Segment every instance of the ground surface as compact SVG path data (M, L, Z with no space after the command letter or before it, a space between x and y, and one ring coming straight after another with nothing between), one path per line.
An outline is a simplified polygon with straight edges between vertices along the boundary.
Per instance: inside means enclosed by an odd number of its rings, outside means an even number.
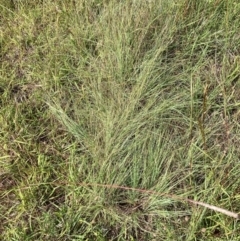
M51 241L80 240L208 240L234 241L240 240L239 221L221 213L185 202L186 198L221 207L236 213L240 212L240 150L240 77L240 2L232 0L127 1L103 0L15 1L1 0L0 5L0 58L1 62L0 85L0 240L47 240Z

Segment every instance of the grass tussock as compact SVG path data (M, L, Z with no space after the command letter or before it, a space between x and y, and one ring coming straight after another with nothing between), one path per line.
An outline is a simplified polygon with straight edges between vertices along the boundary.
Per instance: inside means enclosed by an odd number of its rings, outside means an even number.
M6 1L1 1L0 50L1 68L0 79L0 207L0 240L162 240L239 240L240 232L239 223L232 218L215 211L191 204L181 200L190 199L221 207L236 213L240 210L239 148L240 92L240 51L239 24L240 5L237 1L211 0L193 1L184 0L178 1L128 1L86 0L80 1Z

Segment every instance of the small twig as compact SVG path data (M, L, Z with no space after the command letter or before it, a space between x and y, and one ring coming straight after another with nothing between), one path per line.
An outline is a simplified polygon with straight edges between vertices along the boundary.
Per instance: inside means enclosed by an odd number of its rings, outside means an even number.
M84 186L95 186L102 187L119 189L135 191L143 193L147 193L164 196L167 197L177 200L187 202L207 208L217 212L219 212L228 216L236 219L240 219L240 215L237 213L232 212L222 208L202 202L198 201L195 201L191 199L182 198L178 196L172 194L160 193L155 191L143 189L134 188L123 186L115 185L103 184L85 183L79 183L79 185Z

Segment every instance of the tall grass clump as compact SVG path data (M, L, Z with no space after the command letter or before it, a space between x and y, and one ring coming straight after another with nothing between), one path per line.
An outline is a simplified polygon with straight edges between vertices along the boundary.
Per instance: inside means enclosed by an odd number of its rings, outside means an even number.
M192 1L187 0L175 1L130 1L85 0L81 1L37 1L30 3L26 1L6 1L0 4L2 14L0 31L1 35L0 116L1 129L0 166L1 193L0 230L1 240L193 240L238 240L240 233L238 221L221 213L195 205L194 200L220 207L235 213L239 212L239 138L239 81L240 57L239 23L240 5L237 1L214 0Z

